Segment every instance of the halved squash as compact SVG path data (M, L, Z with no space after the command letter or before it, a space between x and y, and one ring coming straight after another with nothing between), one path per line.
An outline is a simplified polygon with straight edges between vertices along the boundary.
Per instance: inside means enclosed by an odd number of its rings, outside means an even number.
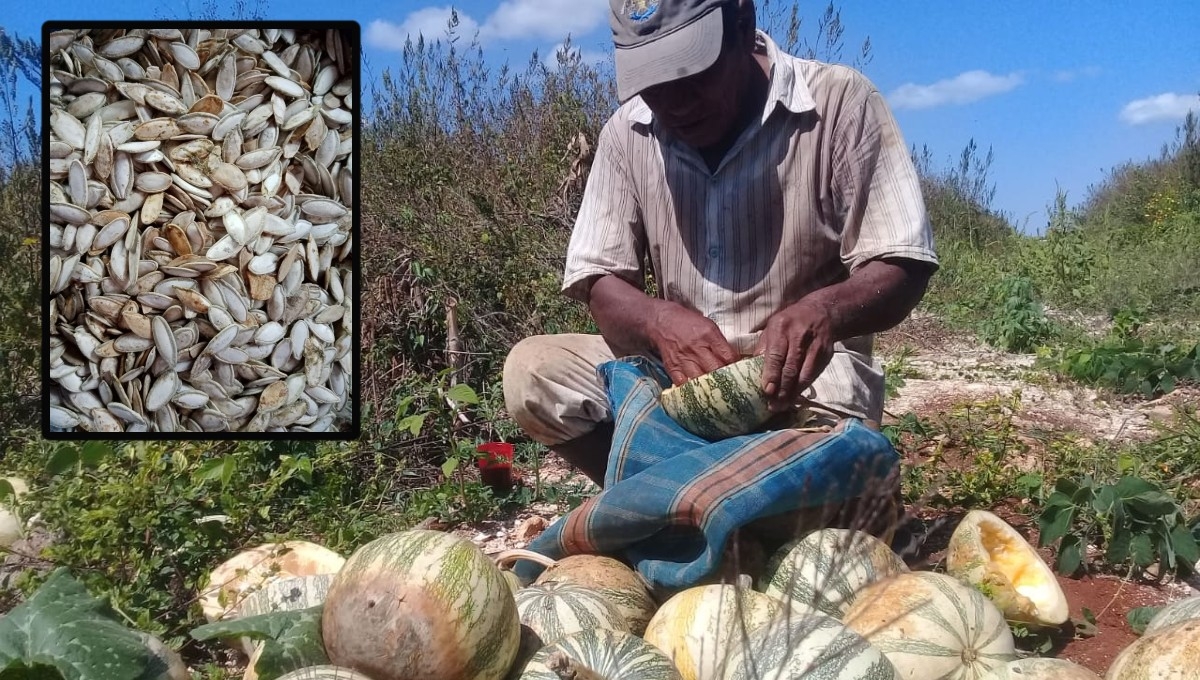
M1055 575L1030 544L1012 527L993 513L982 510L972 510L964 517L951 537L947 551L946 564L948 573L980 590L997 605L1008 619L1044 626L1059 626L1069 619L1069 605Z

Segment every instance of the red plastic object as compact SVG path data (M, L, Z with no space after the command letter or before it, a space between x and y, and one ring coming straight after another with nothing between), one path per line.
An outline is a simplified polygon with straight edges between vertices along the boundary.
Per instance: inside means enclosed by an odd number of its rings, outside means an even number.
M481 481L495 491L502 494L507 493L512 489L513 485L512 465L514 450L512 443L498 442L488 442L477 446L477 452L486 454L477 458L477 465L480 469Z

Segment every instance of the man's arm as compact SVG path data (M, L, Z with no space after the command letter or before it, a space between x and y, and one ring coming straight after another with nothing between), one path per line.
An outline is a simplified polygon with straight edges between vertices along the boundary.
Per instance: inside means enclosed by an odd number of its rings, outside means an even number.
M618 276L608 275L595 280L590 290L589 309L606 341L618 355L657 353L674 383L678 384L736 361L738 356L714 322L695 311L675 303L651 297Z
M784 408L819 376L832 358L834 343L858 336L880 332L898 324L913 311L922 298L936 266L926 262L896 258L870 261L858 269L845 281L816 291L777 313L769 320L761 336L759 349L764 355L763 389L772 397L776 408Z

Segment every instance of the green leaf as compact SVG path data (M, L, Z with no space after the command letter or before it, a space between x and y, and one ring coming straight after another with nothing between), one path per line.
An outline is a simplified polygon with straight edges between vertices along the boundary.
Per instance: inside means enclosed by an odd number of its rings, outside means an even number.
M1163 607L1161 606L1145 606L1131 609L1126 616L1127 621L1132 629L1139 635L1144 634L1145 630L1149 623L1158 613Z
M73 444L65 444L57 447L47 464L46 469L51 476L56 476L64 473L73 468L79 461L79 449Z
M56 569L32 596L0 619L0 672L38 665L53 668L66 680L90 680L97 678L116 680L156 680L167 676L167 662L148 649L145 635L126 627L116 620L106 602L90 595L84 586L72 577L64 566Z
M206 461L193 475L193 481L200 483L217 480L222 477L224 470L224 458Z
M113 453L113 448L111 443L107 441L92 440L84 443L79 454L80 461L85 467L94 468L99 466L104 460Z
M1200 545L1190 531L1182 525L1176 525L1170 531L1170 541L1178 557L1185 563L1188 570L1193 570L1200 559Z
M221 474L221 482L222 488L228 487L231 479L236 470L237 463L235 458L232 456L225 456L222 461Z
M1119 525L1114 530L1113 536L1109 543L1106 553L1106 560L1113 565L1118 565L1124 563L1128 558L1130 554L1130 545L1133 538L1133 534L1126 525Z
M1130 544L1130 551L1135 565L1143 568L1148 566L1154 562L1154 558L1151 540L1149 534L1139 534L1133 538Z
M191 636L200 642L220 638L246 637L265 641L255 668L260 680L273 680L285 674L300 668L329 663L321 638L320 631L323 606L319 605L307 609L275 612L202 625L191 631Z
M402 431L407 429L413 437L418 436L429 413L425 412L408 416L400 420L396 425L397 429Z
M1067 535L1074 521L1077 512L1074 507L1065 508L1049 507L1039 517L1040 533L1040 542L1042 546L1050 545L1056 540Z
M451 387L447 391L446 396L453 401L463 403L474 404L478 404L478 397L475 391L468 385L463 383L459 383Z
M1146 518L1155 518L1171 514L1177 511L1178 507L1172 497L1162 491L1148 491L1126 498L1126 505L1132 510Z
M1059 553L1057 563L1057 567L1060 573L1067 575L1071 575L1078 571L1082 563L1082 544L1080 538L1074 535L1069 535L1064 537L1059 547Z
M449 458L442 464L441 469L445 477L450 478L457 469L459 465L459 459L452 457Z
M1092 506L1098 513L1107 514L1111 512L1114 502L1117 502L1116 490L1111 486L1104 486L1098 492L1092 502Z
M10 482L0 477L0 504L6 503L11 499L15 497L15 491Z

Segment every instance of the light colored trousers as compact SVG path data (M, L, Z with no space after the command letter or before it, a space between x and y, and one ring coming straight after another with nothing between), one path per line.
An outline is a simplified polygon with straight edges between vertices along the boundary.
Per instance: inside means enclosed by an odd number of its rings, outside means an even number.
M515 345L507 357L503 372L503 388L508 413L532 439L549 447L578 438L593 430L598 423L611 420L611 412L603 385L596 371L598 365L616 357L600 335L560 334L528 337Z

